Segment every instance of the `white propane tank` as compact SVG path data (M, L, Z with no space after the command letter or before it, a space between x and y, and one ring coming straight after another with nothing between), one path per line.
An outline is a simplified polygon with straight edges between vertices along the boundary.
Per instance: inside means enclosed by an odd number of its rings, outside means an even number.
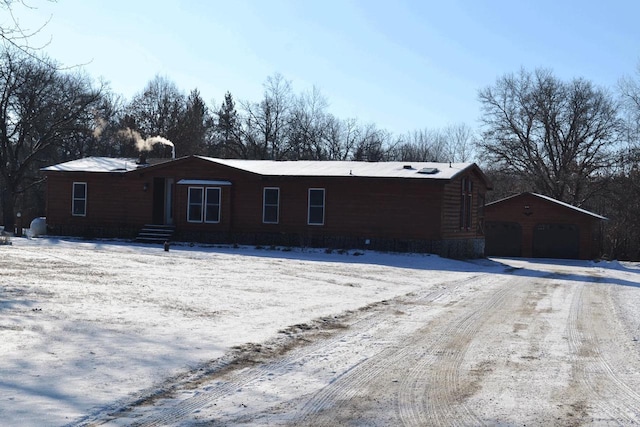
M47 231L46 222L46 217L40 217L33 219L31 223L30 224L31 235L34 237L45 235Z

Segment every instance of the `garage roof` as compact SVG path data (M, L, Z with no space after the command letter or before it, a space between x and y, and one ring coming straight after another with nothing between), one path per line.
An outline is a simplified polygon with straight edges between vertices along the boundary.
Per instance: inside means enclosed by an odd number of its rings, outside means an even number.
M541 194L530 192L524 192L519 194L514 195L486 204L488 206L500 203L504 201L508 200L525 195L530 195L550 202L570 209L583 214L588 215L601 220L608 220L608 218L595 213L572 205L550 197Z

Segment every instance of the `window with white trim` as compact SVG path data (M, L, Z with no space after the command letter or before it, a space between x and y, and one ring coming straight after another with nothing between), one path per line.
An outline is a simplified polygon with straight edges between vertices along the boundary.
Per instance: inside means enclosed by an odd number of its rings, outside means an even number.
M280 189L276 187L265 187L263 191L263 223L276 224L279 222L279 197Z
M205 222L210 223L216 223L220 222L220 209L221 189L217 187L210 188L206 188L205 207Z
M72 201L72 216L86 216L87 190L87 182L73 182Z
M216 223L220 222L221 192L221 187L188 187L188 199L187 222L197 222Z
M308 225L324 225L325 203L325 189L311 188L308 193Z
M202 215L204 196L204 187L188 187L188 203L187 222L202 222Z

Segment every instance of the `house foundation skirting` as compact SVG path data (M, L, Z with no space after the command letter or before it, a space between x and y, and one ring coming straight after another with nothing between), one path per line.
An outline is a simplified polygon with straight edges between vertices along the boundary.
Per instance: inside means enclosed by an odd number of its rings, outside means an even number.
M54 236L69 236L78 237L90 240L91 239L100 239L104 238L109 239L131 239L135 238L139 230L139 227L134 228L127 226L94 226L72 225L51 225L47 224L47 234Z
M304 235L292 233L214 233L192 232L177 232L175 238L178 241L264 246L328 248L334 250L346 249L373 250L385 252L430 253L449 258L464 259L484 257L484 238L429 240L369 238L342 236Z
M299 247L327 248L333 250L350 249L408 253L429 253L449 258L460 259L466 259L484 257L485 238L472 238L429 240L374 238L365 238L346 236L303 235L292 233L244 233L185 231L177 230L173 237L173 241L218 244L230 244L260 246ZM86 239L107 238L134 239L137 235L139 228L108 226L53 226L48 228L48 235L81 237Z
M438 254L443 257L459 259L468 259L484 257L485 249L485 238L468 238L466 239L452 239L442 240L440 250Z

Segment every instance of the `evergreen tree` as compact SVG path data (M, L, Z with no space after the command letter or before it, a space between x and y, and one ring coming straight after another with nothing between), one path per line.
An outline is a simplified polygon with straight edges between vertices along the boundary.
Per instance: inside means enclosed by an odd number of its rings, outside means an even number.
M182 118L178 121L177 132L174 143L180 146L180 156L185 156L195 154L206 154L206 149L207 143L210 139L213 128L213 120L206 105L197 89L194 89L187 98L186 104Z
M242 142L240 136L240 119L231 93L227 91L225 95L224 100L216 114L215 132L216 136L213 145L210 149L211 155L226 158L248 158L248 154L246 148Z

